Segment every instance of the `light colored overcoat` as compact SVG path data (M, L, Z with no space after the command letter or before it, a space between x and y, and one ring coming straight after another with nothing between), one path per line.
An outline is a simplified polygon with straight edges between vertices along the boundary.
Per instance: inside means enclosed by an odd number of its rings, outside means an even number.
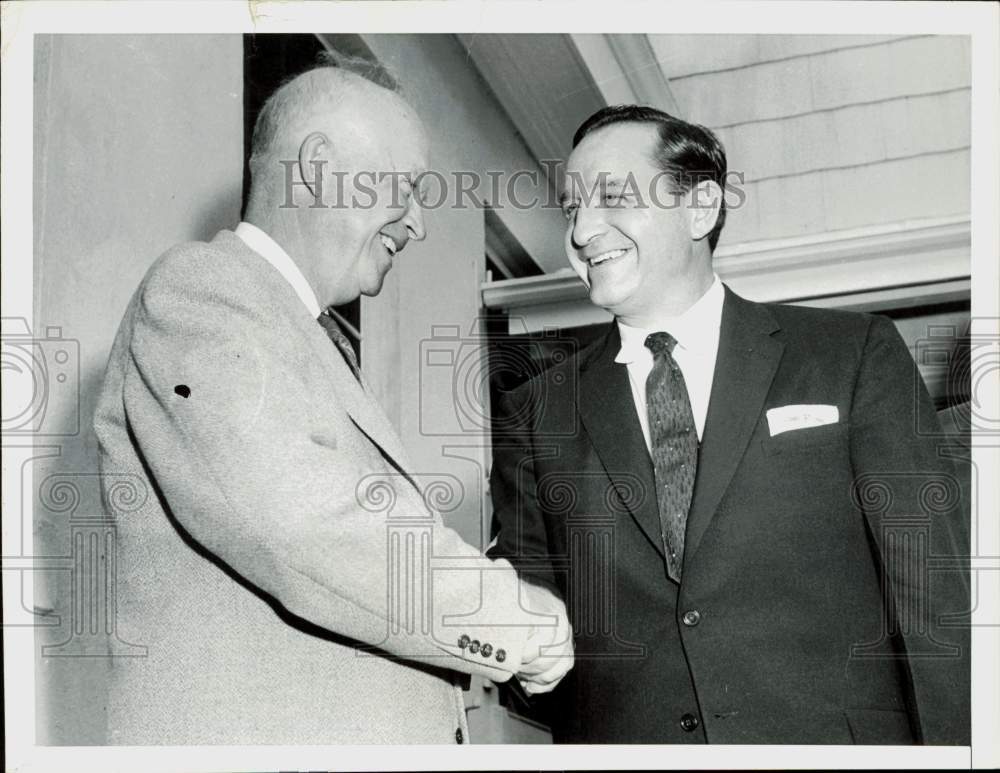
M339 352L281 274L230 231L220 232L211 243L181 244L161 257L149 271L127 309L112 350L95 420L106 506L117 522L117 636L146 648L146 657L115 658L107 708L109 744L227 744L450 743L467 737L459 674L477 673L503 682L519 667L530 618L520 607L516 576L507 561L489 562L451 531L404 471L412 469L398 436L369 392L355 379ZM480 646L459 647L462 636Z

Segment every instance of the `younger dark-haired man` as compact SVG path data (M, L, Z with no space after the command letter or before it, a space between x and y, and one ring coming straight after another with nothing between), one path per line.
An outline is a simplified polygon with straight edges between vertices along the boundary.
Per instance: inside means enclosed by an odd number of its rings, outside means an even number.
M505 397L503 408L514 430L496 447L492 480L497 541L492 554L508 557L525 577L564 595L574 629L577 668L555 693L556 741L589 743L965 744L969 742L968 629L952 621L968 610L966 573L929 568L967 554L959 487L947 459L939 458L934 439L916 431L936 424L933 407L894 324L880 316L749 302L726 288L712 270L712 253L724 220L725 152L710 131L649 108L629 106L600 110L576 134L563 192L569 262L589 287L591 301L616 316L606 333L582 352ZM525 403L538 394L547 398L541 409Z

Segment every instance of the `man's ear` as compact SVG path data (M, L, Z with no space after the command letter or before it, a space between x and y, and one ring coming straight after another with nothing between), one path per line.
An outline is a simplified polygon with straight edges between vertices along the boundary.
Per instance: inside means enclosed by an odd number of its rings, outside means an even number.
M315 201L319 202L322 198L322 183L330 147L330 141L326 134L322 132L316 131L309 134L300 145L298 156L298 162L300 178L309 190Z
M692 239L699 240L709 235L714 228L718 220L723 199L723 191L716 182L709 180L702 180L692 188L689 194L690 215L689 219Z

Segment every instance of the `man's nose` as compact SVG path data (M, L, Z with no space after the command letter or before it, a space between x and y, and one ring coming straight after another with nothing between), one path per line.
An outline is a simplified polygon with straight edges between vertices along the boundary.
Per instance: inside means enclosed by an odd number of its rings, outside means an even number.
M603 233L604 225L599 209L581 204L577 209L574 216L571 232L571 238L572 246L576 249L581 249L594 239Z
M416 197L412 197L409 202L403 221L407 229L410 239L417 241L421 241L425 239L426 235L426 230L424 221L422 208Z

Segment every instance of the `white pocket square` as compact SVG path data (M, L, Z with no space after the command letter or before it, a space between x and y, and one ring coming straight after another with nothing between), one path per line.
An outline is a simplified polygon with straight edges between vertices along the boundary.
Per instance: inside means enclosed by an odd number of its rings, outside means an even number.
M837 423L839 419L839 412L837 406L831 405L789 405L770 409L766 413L771 438L788 431Z

